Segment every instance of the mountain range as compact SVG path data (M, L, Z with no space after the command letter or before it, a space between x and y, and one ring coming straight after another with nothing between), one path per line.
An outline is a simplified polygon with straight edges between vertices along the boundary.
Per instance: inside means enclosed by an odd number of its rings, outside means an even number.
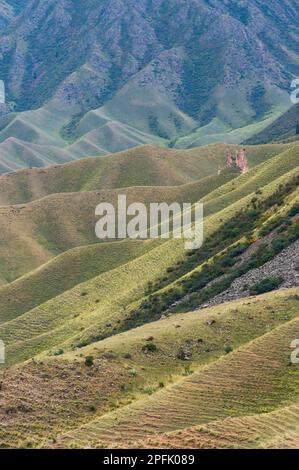
M87 156L99 156L144 144L185 148L194 147L219 141L238 143L255 135L290 107L290 86L292 79L299 75L299 64L296 58L298 43L299 1L271 1L271 5L262 1L178 0L86 0L83 5L77 0L31 0L27 2L1 1L0 78L5 82L7 103L1 107L0 128L0 172L10 171L22 167L40 166L67 161Z

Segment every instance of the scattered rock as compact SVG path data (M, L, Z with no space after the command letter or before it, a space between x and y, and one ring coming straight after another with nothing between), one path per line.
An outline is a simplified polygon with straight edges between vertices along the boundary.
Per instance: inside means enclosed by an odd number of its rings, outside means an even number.
M191 351L183 349L180 349L177 355L177 358L184 361L190 361L192 359L192 355Z
M295 287L299 285L299 273L296 269L296 266L299 262L299 240L297 240L268 262L259 268L253 269L234 281L228 289L212 298L211 300L200 307L201 309L212 306L217 305L234 300L250 296L250 293L248 289L244 290L244 286L249 286L258 282L269 276L275 276L282 277L283 281L279 288L279 289ZM249 305L254 302L249 302L244 305Z
M128 360L132 359L132 355L129 353L125 353L123 357L126 359L130 359Z

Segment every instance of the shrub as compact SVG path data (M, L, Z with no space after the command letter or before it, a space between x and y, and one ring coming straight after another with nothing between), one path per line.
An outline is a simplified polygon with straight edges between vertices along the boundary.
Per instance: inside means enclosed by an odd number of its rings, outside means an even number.
M233 347L231 345L227 345L224 350L226 354L228 354L232 352L233 352Z
M144 393L149 394L147 395L151 395L157 391L157 387L152 386L148 386L143 389Z
M85 365L88 367L92 367L94 364L94 360L93 356L87 356L85 359Z
M137 372L136 369L132 368L134 369L129 370L129 375L132 377L136 377L137 376Z
M142 346L142 351L147 353L148 352L155 352L157 351L157 347L154 343L150 342Z
M243 253L248 247L250 245L247 243L243 243L239 245L238 245L232 249L232 250L230 254L232 257L236 257Z
M275 253L279 253L281 251L286 247L288 243L287 238L283 237L280 237L273 240L272 244L273 250L274 248Z
M183 361L187 361L190 360L192 355L189 351L185 351L185 350L181 348L178 353L177 356L178 359Z
M288 213L288 216L292 217L298 214L299 212L299 203L296 203L290 210Z
M64 352L64 350L62 349L60 349L56 351L52 354L55 356L58 356L63 354Z
M265 278L259 282L251 286L250 286L249 290L251 295L259 295L263 293L269 292L278 288L281 283L282 283L283 279L279 277L270 276L270 277Z
M190 365L186 365L188 366L185 366L183 374L183 376L189 376L193 374L194 372L190 367Z
M237 261L228 255L224 257L221 261L221 265L224 267L229 267L233 266L236 262Z

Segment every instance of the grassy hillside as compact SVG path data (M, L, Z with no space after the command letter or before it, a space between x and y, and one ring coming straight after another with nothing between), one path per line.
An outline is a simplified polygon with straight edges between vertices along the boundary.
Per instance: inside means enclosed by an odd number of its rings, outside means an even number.
M243 147L232 145L217 144L189 150L176 150L149 146L145 146L100 158L88 158L60 166L54 166L44 169L22 170L0 176L0 205L25 203L54 193L86 191L119 188L131 186L171 186L183 184L216 174L219 167L224 168L228 150L235 152ZM272 145L245 147L251 168L290 147L277 144Z
M260 144L272 142L294 142L299 140L299 105L297 104L292 107L285 113L268 126L262 131L253 136L245 142L248 144Z
M141 243L140 241L124 240L123 242L117 243L98 244L74 248L54 258L40 267L15 281L8 284L0 289L1 308L0 323L5 322L68 290L75 286L127 262L132 259L141 255L147 251L148 243Z
M2 176L0 180L0 199L2 203L0 225L5 246L0 247L0 275L2 284L13 281L65 251L78 246L84 246L98 241L94 234L95 217L94 213L96 205L102 201L116 202L118 193L127 195L128 203L138 201L146 203L155 201L178 202L194 202L205 197L210 192L214 202L206 201L206 214L225 207L233 201L271 180L268 173L272 171L272 179L296 164L297 146L278 156L277 171L272 156L285 150L289 146L265 146L248 148L248 157L252 168L248 175L250 183L242 184L248 180L246 175L240 179L240 186L224 185L238 174L233 172L225 171L217 176L218 165L224 165L227 147L223 145L213 145L205 148L187 151L183 153L172 150L161 150L157 152L150 147L130 151L101 159L88 159L58 167L50 167L45 170L25 170ZM266 167L256 166L261 162L265 162ZM256 171L260 176L253 178ZM13 202L14 206L4 206Z
M213 449L218 448L249 449L264 448L279 449L298 448L299 438L298 422L299 414L299 405L295 404L288 406L279 408L275 411L267 413L263 413L237 418L228 418L207 424L184 429L163 434L155 438L149 438L144 441L139 441L134 443L134 448L138 447L149 448L170 448Z
M65 0L63 6L52 0L46 9L43 0L29 0L25 3L14 0L2 0L0 4L1 52L0 58L1 78L6 83L6 104L0 111L0 161L0 173L27 167L44 166L87 156L100 156L146 144L186 148L217 142L240 143L265 127L289 108L289 85L299 70L295 38L298 34L298 15L296 7L290 0L276 1L272 6L272 14L257 0L241 6L216 0L209 2L202 0L181 4L176 0L156 4L148 0L131 0L130 4L116 0L85 0L84 8L73 0ZM286 34L285 23L292 32L292 37ZM57 28L52 29L57 18L61 18Z
M283 383L284 373L295 374L292 380L296 379L296 370L287 368L286 373L281 365L289 361L289 343L288 330L292 325L292 334L296 334L298 310L297 289L273 293L244 302L240 301L200 312L182 314L115 336L72 353L51 356L43 355L9 370L2 379L4 406L1 410L3 426L1 433L1 445L26 447L33 446L100 446L105 445L105 431L113 423L108 446L132 445L135 440L171 429L186 428L190 423L207 422L226 415L236 416L248 413L250 407L257 412L263 400L270 403L268 411L277 406L279 387ZM264 352L271 362L271 368L264 362L267 373L261 376L260 390L268 391L269 396L259 400L252 395ZM191 361L183 361L180 355L181 349L190 352ZM93 367L85 366L85 358L93 355ZM228 345L234 348L233 354L226 354ZM241 393L242 387L250 392L248 396ZM184 411L176 414L185 402ZM151 352L150 344L154 344L157 348ZM248 361L248 356L254 357L255 361ZM85 423L85 428L74 429ZM237 402L232 398L239 393ZM125 428L121 421L125 415ZM215 399L215 410L209 414L213 407ZM284 393L289 393L290 384ZM282 344L283 348L278 347L278 341ZM163 406L168 401L167 410ZM72 432L65 436L67 430Z
M298 401L298 367L290 365L290 338L299 334L299 320L295 318L252 341L228 355L170 386L145 400L126 406L115 412L109 413L74 431L61 438L62 445L94 446L110 446L122 444L129 444L152 435L158 434L235 416L243 416L274 411L278 407L292 404L293 400Z
M128 204L138 201L148 205L152 202L195 202L220 185L229 181L237 176L238 172L231 170L226 170L220 175L212 176L190 183L178 186L135 186L122 189L94 191L79 191L75 193L63 193L51 194L27 204L10 206L0 206L0 225L3 237L6 241L5 246L0 247L0 273L7 282L12 281L65 251L73 248L99 242L95 235L95 226L96 222L95 209L100 202L110 202L117 206L118 194L126 194Z
M161 246L154 247L142 256L124 265L77 286L70 290L27 312L22 316L0 326L0 336L6 341L9 357L12 362L17 362L22 359L26 359L42 350L65 342L67 347L87 344L95 340L112 334L132 324L132 314L136 311L138 316L138 308L148 288L148 284L159 280L169 268L186 256L182 240L172 240L164 242ZM238 190L228 206L219 212L217 203L213 209L212 214L206 219L205 228L206 237L213 236L221 226L235 216L250 203L255 186L250 186L247 194L241 198ZM260 199L265 200L273 196L280 186L292 180L296 173L296 169L272 181L273 175L269 171L268 176L271 183L264 187ZM149 321L152 317L150 308L143 321ZM208 251L202 262L209 260L212 254ZM154 307L154 315L159 314L160 310ZM283 169L288 169L283 161ZM174 293L170 291L170 300ZM255 188L259 188L259 180ZM249 172L246 179L250 179ZM143 319L143 312L139 318ZM274 166L278 163L274 160ZM226 191L231 192L229 187Z
M225 146L214 146L186 152L186 160L175 150L153 157L148 146L144 150L144 160L138 158L134 151L101 159L88 159L55 169L24 171L1 177L0 184L10 185L9 199L15 184L20 204L11 205L4 201L1 207L1 232L5 247L1 252L2 284L0 288L0 337L6 344L6 365L0 369L1 420L0 447L133 447L162 446L176 447L180 434L186 446L250 447L293 446L298 434L291 418L298 403L298 368L290 363L290 343L298 334L298 281L296 273L287 289L280 289L281 280L257 278L256 294L240 291L236 300L209 307L204 305L232 286L234 281L269 262L274 262L296 243L299 233L298 146L252 147L250 171L242 175L232 169L204 176L208 157L217 166ZM203 248L186 252L183 240L177 239L94 243L94 208L102 200L115 202L118 194L126 192L129 201L203 201L205 216ZM170 167L171 185L161 185L157 177L163 165ZM102 167L96 172L98 162L105 162L109 177L98 190ZM58 191L64 181L70 185L74 169L75 192ZM279 421L282 431L278 433L269 426ZM246 433L246 422L256 430L257 440L253 439L252 428ZM33 180L36 184L34 194L27 190ZM227 433L217 437L229 420ZM149 182L143 187L139 174ZM286 419L280 418L282 409L286 409Z

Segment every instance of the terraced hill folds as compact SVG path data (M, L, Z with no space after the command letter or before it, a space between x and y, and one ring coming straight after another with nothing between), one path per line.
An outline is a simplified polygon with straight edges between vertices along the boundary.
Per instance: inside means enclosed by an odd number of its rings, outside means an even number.
M226 153L240 148L220 144L184 151L146 146L101 158L88 158L61 166L19 171L0 177L0 338L6 346L6 363L0 366L0 448L123 447L242 447L296 447L298 443L299 366L291 361L291 342L299 337L298 237L299 233L298 144L289 143L246 147L250 170L242 175L237 168L226 168ZM116 202L118 194L126 194L129 202L204 202L204 244L200 249L187 252L182 239L115 240L99 241L94 235L96 205L101 201Z

